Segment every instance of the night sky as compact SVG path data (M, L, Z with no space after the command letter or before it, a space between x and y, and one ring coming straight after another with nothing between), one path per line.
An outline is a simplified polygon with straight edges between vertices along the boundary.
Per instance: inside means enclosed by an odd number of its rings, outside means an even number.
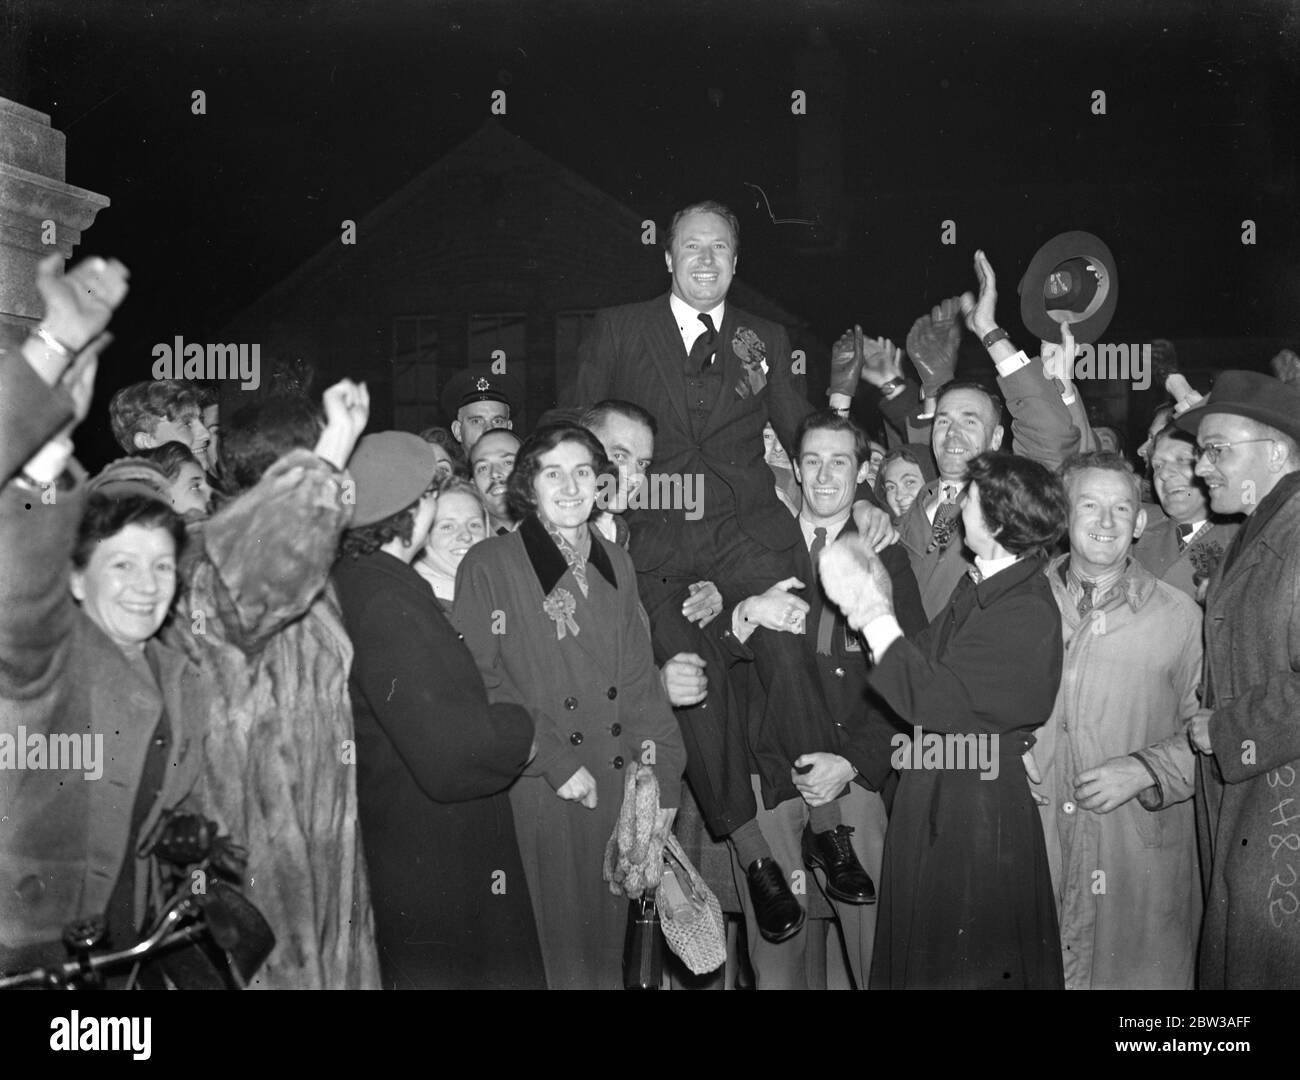
M1013 286L1039 243L1075 227L1098 232L1116 253L1122 283L1113 339L1300 337L1297 206L1299 17L1288 3L1238 3L1230 14L1198 13L1197 3L846 2L842 3L267 3L5 0L0 17L0 94L47 113L68 138L68 181L111 197L79 251L118 256L133 270L132 295L115 323L118 341L106 358L109 386L148 376L150 344L177 335L201 340L316 251L483 123L495 88L508 91L507 127L603 189L661 223L676 205L706 195L732 203L743 219L740 276L810 323L828 341L852 321L901 340L913 318L943 296L974 286L970 253L982 245L1001 273L1004 320L1016 327ZM801 194L801 125L816 124L840 149L847 198L814 206ZM762 186L776 218L822 218L820 228L774 223L746 184ZM808 91L808 116L791 115L791 90ZM1240 244L1242 219L1258 222L1258 245ZM957 221L957 246L939 244L942 220ZM207 116L191 115L192 90L206 91ZM1094 89L1107 92L1106 116L1089 111ZM815 60L830 50L838 57L838 74Z

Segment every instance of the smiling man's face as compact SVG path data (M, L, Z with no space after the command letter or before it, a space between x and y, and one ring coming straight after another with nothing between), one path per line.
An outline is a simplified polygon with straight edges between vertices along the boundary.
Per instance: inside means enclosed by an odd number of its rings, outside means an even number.
M672 293L700 312L710 311L724 301L734 275L736 260L735 238L727 221L715 213L695 212L683 217L678 223L671 250L665 254L667 267L672 277Z
M1196 463L1196 449L1194 443L1188 439L1168 435L1156 440L1150 454L1150 462L1155 493L1163 511L1177 523L1190 523L1205 519L1208 513L1206 490L1194 474Z
M1146 523L1146 515L1137 499L1132 478L1126 474L1110 469L1088 468L1071 475L1069 486L1069 536L1072 566L1081 576L1091 579L1103 576L1126 558L1135 536L1140 534Z
M956 388L943 394L939 401L932 429L932 448L940 474L945 480L963 480L967 463L973 456L1000 447L1003 432L991 398L979 390L970 388Z

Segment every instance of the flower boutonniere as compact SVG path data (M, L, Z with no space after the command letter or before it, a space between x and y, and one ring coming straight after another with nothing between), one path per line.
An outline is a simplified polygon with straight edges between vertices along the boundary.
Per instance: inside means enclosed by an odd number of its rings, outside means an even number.
M1194 584L1198 586L1209 579L1222 560L1225 553L1223 546L1216 541L1205 540L1191 544L1187 553L1194 570Z
M734 354L741 360L745 370L743 376L734 387L736 394L743 399L751 395L757 395L766 386L768 365L765 344L753 329L742 326L737 328L731 343Z
M566 635L566 629L576 637L579 633L579 627L573 617L576 610L576 600L570 591L564 588L556 588L546 599L543 606L546 613L556 624L557 640L563 640Z

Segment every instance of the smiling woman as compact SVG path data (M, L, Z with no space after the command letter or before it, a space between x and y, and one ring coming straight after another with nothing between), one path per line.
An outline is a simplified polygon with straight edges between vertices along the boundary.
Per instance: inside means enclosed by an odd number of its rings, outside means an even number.
M507 491L511 510L522 519L518 531L470 547L459 570L453 619L478 663L492 701L522 703L534 714L537 754L509 795L550 988L619 988L627 902L612 895L601 877L605 846L618 818L625 770L641 762L655 765L663 807L656 827L665 832L676 810L685 757L681 736L654 664L648 621L638 599L635 571L627 554L592 528L598 480L611 473L602 446L587 429L568 423L540 427L521 448Z

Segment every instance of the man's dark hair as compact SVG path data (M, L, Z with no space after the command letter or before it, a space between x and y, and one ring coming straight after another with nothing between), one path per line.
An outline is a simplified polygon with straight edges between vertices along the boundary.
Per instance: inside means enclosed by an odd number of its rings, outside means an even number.
M533 485L540 468L539 457L565 442L576 442L590 450L598 484L601 476L614 474L602 445L592 432L578 424L558 423L539 428L528 437L517 453L514 469L507 481L507 506L515 520L521 520L537 510ZM593 519L601 513L600 498L594 500L589 520Z
M151 436L161 420L176 421L188 410L200 413L205 401L197 385L178 380L153 380L129 385L117 391L109 402L110 420L113 433L119 445L129 454L135 454L139 448L135 445L134 435L141 432Z
M807 414L797 427L794 452L791 456L793 466L798 469L797 461L802 453L802 448L805 437L812 430L846 431L852 433L854 439L855 471L870 459L870 441L864 430L850 417L844 417L829 408Z
M648 428L652 435L657 435L657 423L655 417L649 411L634 403L619 399L607 399L593 405L583 413L579 422L581 426L594 431L596 427L604 425L611 415L618 415L634 422L640 423Z
M176 481L183 466L189 464L197 465L202 471L202 464L185 444L175 441L170 441L159 446L136 451L134 456L145 460L156 466L170 482Z
M995 418L994 424L1002 424L1003 401L1000 395L988 386L975 380L952 380L939 389L936 400L936 410L944 397L951 391L958 390L973 390L985 395L989 400L993 409Z
M740 228L738 219L730 208L714 200L706 200L685 207L677 211L671 220L665 239L665 249L671 253L681 219L693 213L709 213L719 216L727 222L732 234L732 256L738 255Z
M253 486L276 460L294 449L314 447L324 427L324 419L320 408L307 398L298 395L268 397L240 408L223 428L219 454L223 479L233 491L242 491Z
M967 465L966 480L977 485L981 512L989 531L1007 552L1019 555L1048 554L1060 540L1067 527L1068 509L1066 496L1060 479L1041 464L1018 455L991 451L975 456Z
M1123 455L1110 451L1097 450L1083 453L1072 454L1060 467L1058 473L1068 501L1070 486L1073 480L1081 471L1092 469L1120 473L1128 480L1133 495L1135 512L1141 508L1141 481L1131 464Z
M94 493L88 497L79 525L77 539L72 555L73 566L80 571L86 568L97 544L116 535L129 525L162 529L169 533L174 540L178 561L185 536L185 528L182 520L166 502L145 495L129 494L117 497L107 493Z

